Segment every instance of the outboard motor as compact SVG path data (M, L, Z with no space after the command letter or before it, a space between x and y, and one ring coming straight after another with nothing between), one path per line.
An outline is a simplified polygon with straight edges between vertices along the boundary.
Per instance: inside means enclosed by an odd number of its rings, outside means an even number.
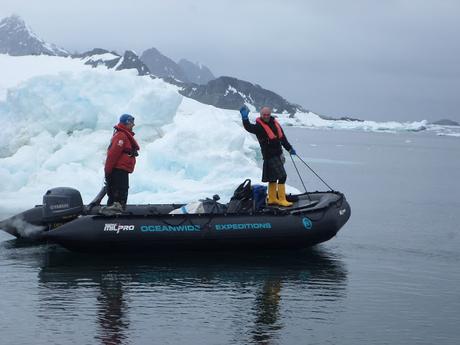
M43 221L48 222L57 222L74 218L81 214L83 210L83 203L81 195L79 191L75 189L66 187L59 187L48 190L43 197Z

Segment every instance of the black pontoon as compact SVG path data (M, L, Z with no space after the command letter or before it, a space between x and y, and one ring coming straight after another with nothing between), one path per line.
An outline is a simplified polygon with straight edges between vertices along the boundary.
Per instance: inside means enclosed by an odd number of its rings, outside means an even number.
M169 212L181 208L184 204L166 204L128 205L123 213L109 216L100 214L101 206L84 206L79 192L71 188L54 188L45 193L43 205L38 206L0 222L0 228L16 237L57 243L71 250L98 252L121 252L189 250L275 249L304 248L332 239L350 217L350 207L343 194L335 191L306 193L290 196L294 206L287 208L264 206L256 210L252 207L230 212L226 205L208 199L205 213L183 214L173 214Z

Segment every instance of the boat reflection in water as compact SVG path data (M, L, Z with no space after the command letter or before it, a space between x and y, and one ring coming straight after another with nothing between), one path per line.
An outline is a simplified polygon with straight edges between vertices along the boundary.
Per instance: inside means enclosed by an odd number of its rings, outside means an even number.
M39 272L39 282L42 312L58 318L64 313L83 316L91 323L96 317L97 325L94 336L102 344L142 343L152 339L175 343L187 339L188 343L199 343L198 335L206 337L205 343L228 342L267 344L274 342L281 336L283 328L289 323L290 317L283 315L283 311L293 314L302 313L304 317L318 318L316 311L326 312L321 304L343 300L346 294L347 272L340 260L321 248L313 248L305 251L292 253L222 254L195 255L165 258L135 258L95 257L72 253L58 249L47 251ZM65 302L61 296L72 296ZM220 333L219 338L212 339Z

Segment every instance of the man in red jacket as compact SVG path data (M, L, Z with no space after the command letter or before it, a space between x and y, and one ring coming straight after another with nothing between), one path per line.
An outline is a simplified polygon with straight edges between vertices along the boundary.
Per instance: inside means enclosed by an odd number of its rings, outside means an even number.
M107 151L107 156L105 164L105 177L107 185L107 189L108 201L106 210L122 211L126 206L128 194L129 182L129 173L133 172L140 147L134 138L134 133L132 130L134 126L134 116L127 114L123 114L120 118L118 125L114 126L114 133Z

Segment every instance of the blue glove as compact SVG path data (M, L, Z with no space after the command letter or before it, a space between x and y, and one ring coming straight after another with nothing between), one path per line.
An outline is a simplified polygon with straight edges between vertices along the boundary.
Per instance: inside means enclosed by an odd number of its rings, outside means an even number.
M242 106L240 109L240 113L242 118L242 120L248 120L248 116L250 111L249 110L246 106Z
M292 155L296 155L296 153L295 149L291 147L291 150L288 152Z

